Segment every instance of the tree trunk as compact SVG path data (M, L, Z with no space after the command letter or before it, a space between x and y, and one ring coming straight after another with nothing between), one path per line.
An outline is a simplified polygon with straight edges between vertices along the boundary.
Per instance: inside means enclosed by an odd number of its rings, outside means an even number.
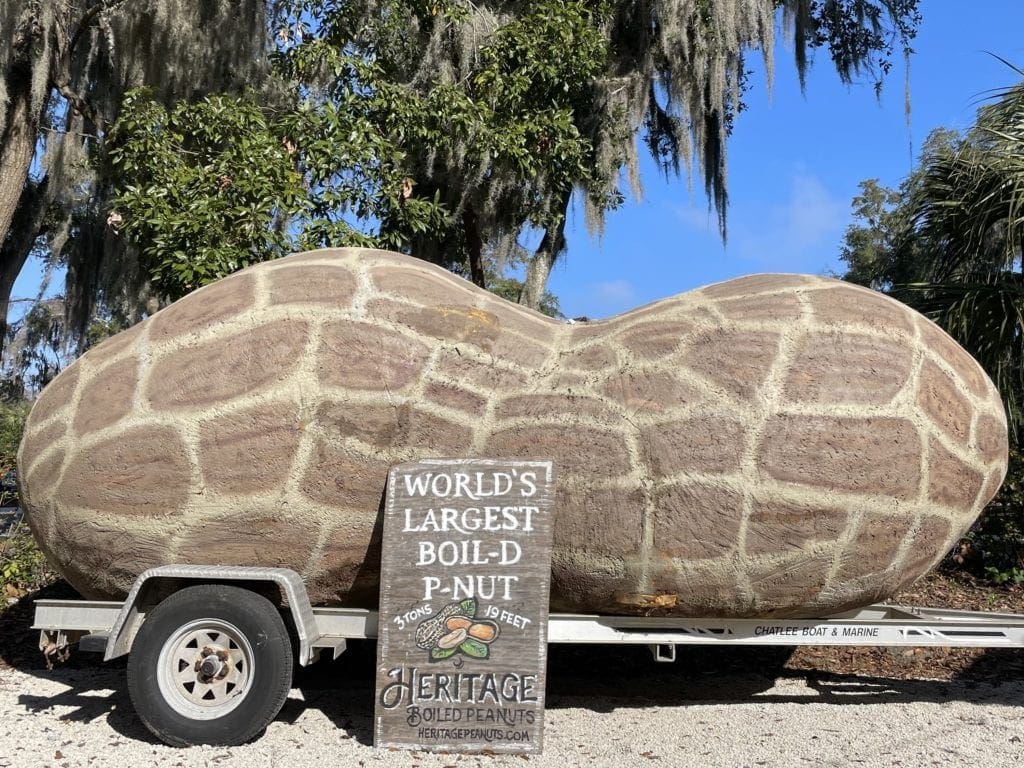
M10 97L6 127L0 139L0 246L0 312L0 355L6 343L7 312L13 284L27 257L28 251L17 253L23 250L10 241L19 238L11 238L11 226L27 188L27 184L37 133L38 115L32 115L30 79L13 72L8 80L8 90Z
M482 244L475 212L468 204L463 211L463 226L465 247L469 262L471 279L474 284L482 288L486 289L484 272L482 262Z
M7 342L7 318L13 286L24 264L24 260L17 262L4 260L0 267L0 315L3 319L0 324L0 360L6 350Z
M30 81L14 75L8 83L10 98L6 128L0 139L0 244L5 241L27 180L31 164L37 132L37 116L32 115Z
M30 181L24 186L20 200L0 250L0 360L6 352L7 313L14 283L31 253L55 198L56 189L51 186L48 175L39 182Z
M566 245L564 235L566 217L564 213L558 222L547 229L541 243L528 263L523 288L520 294L518 303L534 309L539 310L553 264Z

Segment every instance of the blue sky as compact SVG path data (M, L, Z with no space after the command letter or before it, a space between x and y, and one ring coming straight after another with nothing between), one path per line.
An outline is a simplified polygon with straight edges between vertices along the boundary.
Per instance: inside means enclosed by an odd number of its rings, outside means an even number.
M646 196L610 214L600 243L588 236L581 211L574 214L568 226L569 252L554 268L549 284L567 316L607 317L663 297L736 276L761 272L806 272L816 274L842 271L838 256L844 230L851 223L850 204L861 180L877 177L883 184L896 185L909 172L923 140L934 127L967 128L987 93L1016 83L1016 74L990 54L996 54L1024 69L1024 2L1020 0L979 0L970 4L951 0L923 0L921 24L910 64L911 112L909 129L904 109L904 66L899 58L878 101L871 82L842 86L826 54L819 55L807 78L806 94L801 93L790 49L778 44L774 86L770 96L760 72L753 79L729 147L729 239L723 247L698 179L691 194L685 179L665 183L649 161L643 168Z
M549 284L567 316L607 317L646 303L716 281L759 272L805 272L820 274L841 271L838 255L843 233L850 222L850 203L861 180L878 177L886 185L896 185L912 167L917 150L932 128L967 128L987 93L1016 82L1016 74L990 54L996 54L1024 68L1024 0L922 0L922 21L910 66L912 112L908 128L904 107L904 66L899 56L878 101L870 80L847 87L841 84L824 52L808 73L806 92L801 95L791 51L780 39L776 52L775 81L770 95L760 71L755 74L729 146L729 241L723 246L697 179L692 194L685 179L666 182L646 156L641 166L646 196L610 214L600 242L588 236L581 210L570 216L567 254L554 268ZM37 264L28 265L14 288L14 297L34 297L41 276ZM55 277L53 290L60 290L63 275ZM759 67L759 57L751 56L750 66Z

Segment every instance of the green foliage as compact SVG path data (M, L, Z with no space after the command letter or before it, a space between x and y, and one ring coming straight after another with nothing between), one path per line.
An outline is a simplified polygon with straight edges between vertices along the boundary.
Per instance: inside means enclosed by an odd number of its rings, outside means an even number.
M285 119L285 131L296 148L296 165L302 170L309 193L309 210L295 223L299 248L354 245L408 251L410 237L420 233L434 233L452 226L452 213L443 205L438 194L416 194L419 184L410 170L406 145L441 135L436 119L457 118L453 105L436 106L385 79L380 65L363 60L317 39L292 49L280 62L290 77L304 77L324 70L339 73L323 86L321 101L308 100Z
M170 300L256 262L286 254L293 246L287 222L307 207L304 185L280 128L249 99L214 95L194 103L182 102L169 111L145 91L127 93L120 118L108 140L108 158L120 181L108 221L138 246L144 265L158 290Z
M410 252L453 268L464 263L469 240L475 235L490 243L501 232L517 232L522 226L551 227L565 212L552 202L569 194L574 184L597 185L592 143L578 131L575 112L586 107L591 81L604 69L607 44L598 26L605 4L543 0L523 4L522 14L480 37L458 77L443 70L425 73L415 65L430 55L429 46L435 37L452 46L469 11L454 2L427 16L418 15L415 4L393 0L368 16L360 5L324 6L303 17L315 31L280 50L276 64L284 77L306 84L308 98L289 130L302 155L316 211L301 241L307 247L353 242L356 229L363 238L358 242ZM613 206L620 198L610 195L605 202ZM468 224L464 212L470 211L474 224ZM300 23L292 17L285 28Z
M961 136L956 131L940 128L931 132L923 144L918 165L896 189L881 186L875 179L860 182L861 194L852 200L854 222L847 229L840 257L847 265L846 279L881 291L898 293L905 292L905 286L920 281L928 269L928 254L922 251L925 239L915 226L915 201L919 200L928 169L942 158L956 152Z
M953 556L953 560L960 566L997 584L1013 583L1017 584L1024 583L1024 454L1015 449L1010 451L1010 460L1006 478L1000 491L986 509L983 515L967 535Z
M109 317L107 318L96 318L89 326L86 331L85 338L85 347L87 350L122 331L129 327L118 318Z
M901 282L893 276L890 260L895 251L895 242L908 225L908 213L903 203L904 195L903 190L896 190L881 186L875 178L859 183L861 193L852 200L854 224L848 226L840 257L847 267L844 279L880 290L890 289L894 281Z
M0 470L6 471L14 467L18 447L21 440L30 405L26 402L18 402L14 403L0 402Z
M19 400L26 396L26 392L39 392L74 359L75 352L72 336L68 331L64 303L61 297L36 301L24 317L8 326L8 340L3 378L3 386L6 391L5 399L9 401Z
M19 501L13 483L15 478L17 453L30 407L30 403L23 401L0 402L0 506L16 505Z
M113 220L140 252L156 284L170 299L248 264L295 249L352 245L409 250L413 241L458 242L461 236L458 209L469 203L429 180L410 158L462 154L465 176L479 179L477 187L457 186L454 193L490 199L506 213L506 226L517 226L523 218L538 225L546 224L544 202L551 196L541 187L551 179L563 190L587 173L586 148L567 111L554 97L571 98L599 68L600 38L558 25L583 22L589 15L578 7L574 17L534 15L510 25L479 51L481 66L462 84L433 83L417 90L390 78L399 64L384 55L407 56L408 46L400 47L394 20L404 3L392 3L391 12L382 14L373 50L357 48L349 38L338 42L339 32L355 25L353 6L322 9L316 25L322 33L284 46L276 60L281 76L304 84L307 99L272 122L250 101L222 96L179 105L171 113L143 93L129 93L110 140L109 161L120 176ZM565 46L565 36L581 38L580 54L557 66L540 54L557 40ZM510 175L530 180L515 201L495 192L496 180ZM460 250L448 251L448 265L462 260Z
M426 40L409 33L416 28L457 27L469 11L460 3L420 3L392 0L370 14L359 4L315 6L282 4L276 70L284 82L297 84L301 102L271 118L246 99L220 96L168 110L144 93L129 93L110 139L108 157L120 180L112 220L139 252L157 287L170 299L243 266L296 249L335 246L380 247L415 253L462 272L466 267L468 241L495 232L551 226L565 213L551 201L568 196L575 183L598 187L592 146L575 125L574 114L590 96L589 83L604 69L607 44L598 26L607 4L540 0L483 39L464 78L420 77L407 66L425 53ZM608 192L600 205L615 205L620 198Z
M867 0L828 0L824 2L802 2L796 13L808 13L809 19L804 33L808 49L827 47L842 81L849 82L866 70L875 76L875 91L880 92L882 85L882 77L891 71L891 58L896 51L895 44L899 43L903 49L899 53L909 53L909 42L914 38L921 19L918 9L919 0L884 0L878 3ZM794 5L778 0L779 5Z
M124 93L146 86L162 104L198 99L205 94L260 89L267 69L267 0L144 0L5 0L0 3L0 133L4 150L0 155L0 255L0 308L5 314L15 278L31 256L67 268L65 333L77 341L98 309L118 312L137 322L146 308L149 279L108 221L116 171L102 159L110 127L117 120Z
M847 278L889 293L926 314L948 332L982 364L1003 395L1014 439L1024 427L1024 298L1020 258L1024 221L1024 92L1023 84L1007 89L997 101L979 110L977 122L964 136L948 131L935 131L924 146L919 164L897 190L883 189L873 182L862 183L862 195L854 200L856 223L848 229L842 257L848 266Z
M524 272L529 258L525 249L519 248L500 262L494 252L485 253L482 259L487 289L496 295L512 303L518 303L524 288L524 282L514 275ZM534 309L551 318L564 320L565 316L561 310L559 298L549 291L544 291L538 304ZM468 275L462 265L456 265L452 271L468 279Z
M6 607L11 598L18 598L28 592L35 591L55 579L56 575L35 542L26 524L22 523L6 538L0 538L0 609Z
M0 403L17 404L38 393L69 364L73 361L79 349L88 349L127 327L124 318L96 317L86 330L83 337L76 339L76 334L69 332L64 300L60 297L36 300L24 317L9 324L4 367L0 373Z
M373 3L325 3L276 0L268 6L276 43L272 58L276 82L259 110L250 97L213 97L169 110L137 93L125 100L107 157L117 183L113 224L143 256L144 271L167 297L288 249L351 245L384 247L412 253L480 279L480 254L494 250L504 257L515 251L518 235L532 229L546 234L534 262L546 264L525 300L533 302L554 258L564 247L565 212L573 190L582 191L591 224L623 202L619 175L626 168L637 191L635 140L642 126L647 143L665 167L677 170L692 154L701 164L709 192L724 217L725 134L743 87L743 52L762 46L770 59L774 13L783 8L785 28L797 31L798 68L803 72L808 49L827 48L845 81L864 69L884 74L895 44L906 47L917 26L917 0L845 0L823 4L806 0L760 0L740 6L722 2L692 4L562 0L469 3L464 0L385 0Z
M497 295L516 304L523 289L523 282L513 277L499 276L488 279L488 290ZM561 319L565 317L561 310L560 302L557 296L549 291L545 291L537 308L539 312L552 318Z
M7 537L0 537L0 608L5 607L9 599L38 588L52 578L52 573L24 523L20 523ZM11 484L16 467L16 457L30 405L25 402L8 403L0 401L0 482L0 504L6 506L18 504L17 495L12 489Z
M1024 583L1024 403L1024 278L1021 271L1021 254L1024 241L1024 86L1024 82L1001 93L995 101L979 109L976 124L963 135L943 130L934 132L925 144L919 164L897 190L882 188L874 180L861 183L862 194L854 199L855 222L847 231L842 257L848 267L846 278L888 293L923 312L941 326L983 365L1002 395L1010 423L1010 463L1003 487L953 556L954 562L997 583Z

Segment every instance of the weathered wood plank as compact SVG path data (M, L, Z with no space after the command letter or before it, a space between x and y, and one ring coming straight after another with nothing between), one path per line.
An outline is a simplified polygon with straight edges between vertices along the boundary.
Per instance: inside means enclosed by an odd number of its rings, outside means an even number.
M554 481L552 461L453 459L400 464L390 471L384 516L375 724L376 746L455 752L481 751L535 753L542 750Z

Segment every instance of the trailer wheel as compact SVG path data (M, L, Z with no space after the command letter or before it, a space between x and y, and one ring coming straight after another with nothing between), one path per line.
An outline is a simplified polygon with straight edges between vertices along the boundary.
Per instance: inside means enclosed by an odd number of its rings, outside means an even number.
M161 741L178 747L199 744L232 745L244 743L262 732L279 712L290 689L292 673L292 650L289 634L278 610L269 600L247 589L223 585L197 585L177 591L154 608L143 622L128 658L127 679L130 697L140 719Z

